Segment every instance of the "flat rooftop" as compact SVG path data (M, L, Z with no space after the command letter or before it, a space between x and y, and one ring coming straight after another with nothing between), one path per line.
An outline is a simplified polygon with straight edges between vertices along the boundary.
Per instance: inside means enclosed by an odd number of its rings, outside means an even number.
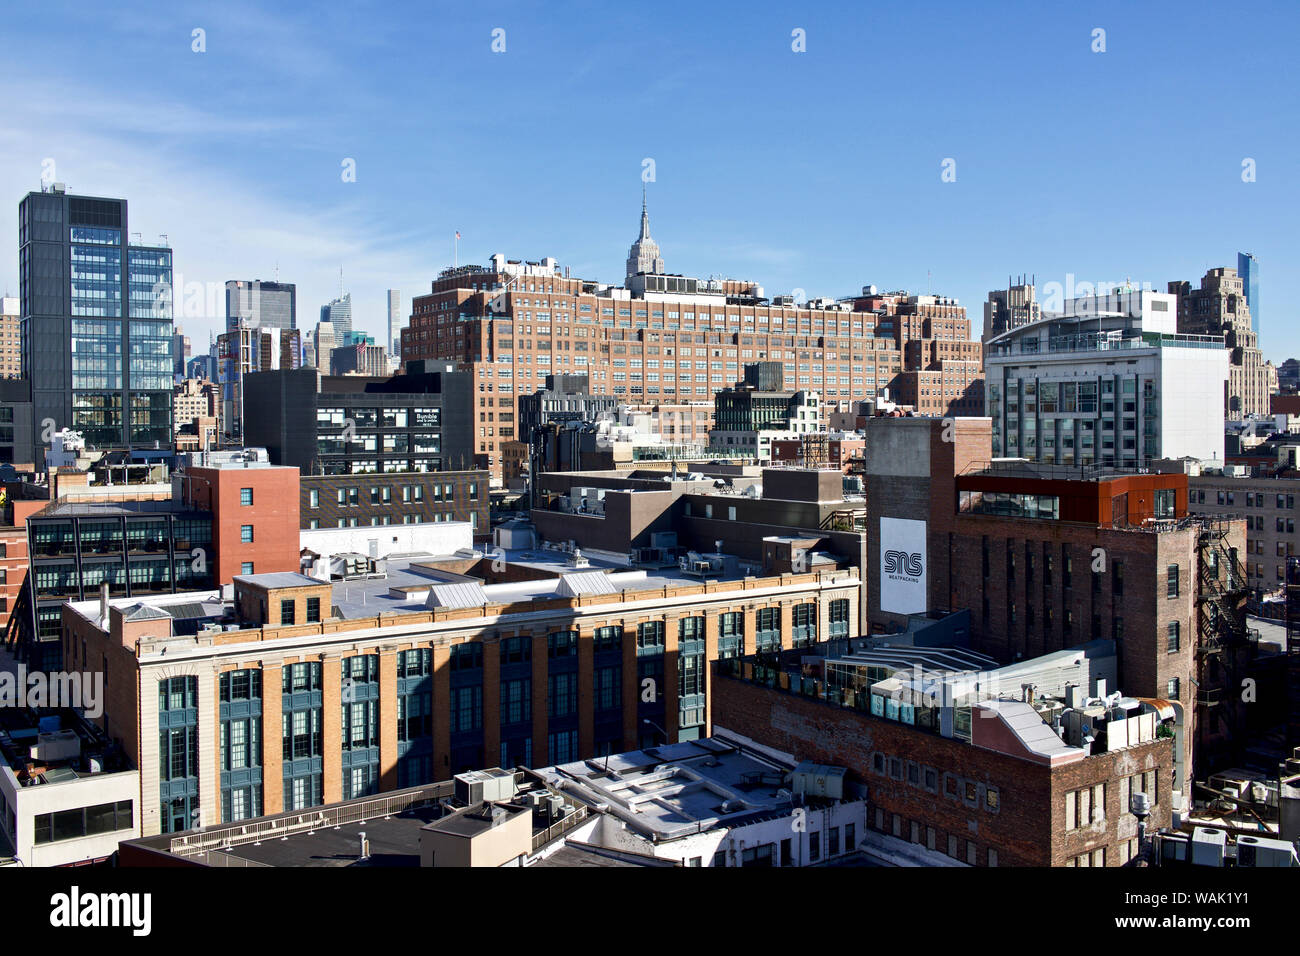
M430 608L430 596L439 607L478 607L485 603L523 605L546 600L564 600L587 594L631 594L677 586L743 580L746 576L763 577L758 561L746 562L729 555L705 577L684 573L675 566L660 568L632 568L613 555L584 551L588 563L574 567L567 553L538 549L445 555L423 554L389 555L384 572L327 582L291 571L236 577L262 587L305 587L331 583L331 616L346 620L422 612ZM189 622L189 632L205 623L233 623L233 600L216 589L151 596L113 599L110 604L129 613L146 608L164 612L175 620ZM448 565L461 564L472 556L482 561L504 560L511 566L536 572L534 579L489 584L471 575L455 573ZM101 614L98 599L67 603L70 608L87 620L98 622Z
M790 768L710 738L552 766L534 771L551 786L591 805L606 805L610 812L637 830L656 839L672 839L692 834L716 825L733 826L769 815L785 815L794 807L789 782Z
M174 514L206 515L210 513L185 503L168 500L126 500L109 502L101 501L84 501L59 499L32 517L113 517L125 515Z
M530 865L534 868L539 867L549 868L670 867L678 865L675 861L619 851L570 840L567 844Z

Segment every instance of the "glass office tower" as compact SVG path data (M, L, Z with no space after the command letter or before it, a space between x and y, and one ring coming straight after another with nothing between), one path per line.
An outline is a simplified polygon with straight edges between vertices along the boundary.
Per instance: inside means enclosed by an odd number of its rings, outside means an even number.
M321 307L320 322L331 322L336 337L340 337L353 330L351 293L347 293L325 306Z
M19 204L19 258L23 369L32 382L35 429L34 461L43 463L49 432L65 428L80 432L90 448L164 448L172 439L172 250L164 245L149 246L129 243L127 201L68 195L58 183L48 191L29 193Z
M225 283L226 301L226 330L231 331L240 327L260 329L265 328L296 329L296 284L257 280L230 280Z
M1259 261L1251 254L1238 252L1238 274L1242 277L1245 293L1251 316L1252 330L1258 333L1259 329Z

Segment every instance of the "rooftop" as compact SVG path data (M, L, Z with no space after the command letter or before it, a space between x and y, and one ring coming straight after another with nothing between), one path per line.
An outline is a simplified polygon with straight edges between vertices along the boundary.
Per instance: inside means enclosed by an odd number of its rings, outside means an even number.
M91 502L60 498L33 516L42 518L53 517L114 517L126 515L174 514L181 515L207 515L208 513L185 503L173 500L126 500L110 502Z
M413 554L388 556L377 573L329 582L291 571L238 577L234 580L272 588L317 587L328 584L332 587L330 617L345 620L375 620L378 616L446 612L454 617L457 610L482 608L488 615L524 613L562 608L661 596L665 588L752 589L777 586L789 576L763 575L758 561L744 562L726 554L711 564L706 574L684 572L676 565L660 568L631 568L627 556L603 552L574 553L544 549L497 549L487 553L461 551L452 555ZM185 627L172 626L172 633L193 633L207 623L235 630L235 610L228 588L152 596L114 599L109 604L123 610L146 607L187 623ZM101 618L99 599L67 603L70 610L99 625ZM856 569L835 569L829 562L808 572L813 575L842 575L846 581L856 577ZM507 574L523 578L492 583L491 578ZM472 562L468 573L459 573L467 560Z
M492 828L494 812L514 818L529 813L531 826L521 851L525 856L551 845L587 818L587 811L542 784L534 773L496 769L462 775L452 780L312 808L264 816L235 823L142 838L123 843L125 865L140 865L159 856L178 858L200 866L229 867L421 867L422 832L434 830L472 839ZM470 788L488 777L501 781L492 799L479 799ZM368 845L363 855L362 836ZM562 858L550 865L565 865Z
M634 829L657 840L675 839L719 826L732 827L766 816L787 814L794 806L789 779L791 769L738 747L708 738L569 763L535 771L549 785L593 806L603 806Z

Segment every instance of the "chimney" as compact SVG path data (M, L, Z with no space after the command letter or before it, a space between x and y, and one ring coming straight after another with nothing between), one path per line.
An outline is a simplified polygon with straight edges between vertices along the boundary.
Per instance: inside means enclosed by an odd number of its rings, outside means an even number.
M107 626L109 611L109 583L103 580L100 587L100 618L103 626Z
M359 860L363 861L369 859L369 844L364 831L359 831Z
M1065 686L1065 696L1066 706L1071 709L1077 708L1080 704L1079 686L1074 683L1067 683Z

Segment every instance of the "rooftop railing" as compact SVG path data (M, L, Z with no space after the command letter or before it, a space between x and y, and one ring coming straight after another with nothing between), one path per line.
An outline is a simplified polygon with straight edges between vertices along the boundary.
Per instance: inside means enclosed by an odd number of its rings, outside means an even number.
M455 794L454 782L449 781L430 786L388 795L374 799L327 807L310 808L297 812L191 832L170 841L169 850L173 854L190 857L209 854L227 847L259 842L265 839L286 837L291 834L345 825L399 814L409 808L430 805Z

